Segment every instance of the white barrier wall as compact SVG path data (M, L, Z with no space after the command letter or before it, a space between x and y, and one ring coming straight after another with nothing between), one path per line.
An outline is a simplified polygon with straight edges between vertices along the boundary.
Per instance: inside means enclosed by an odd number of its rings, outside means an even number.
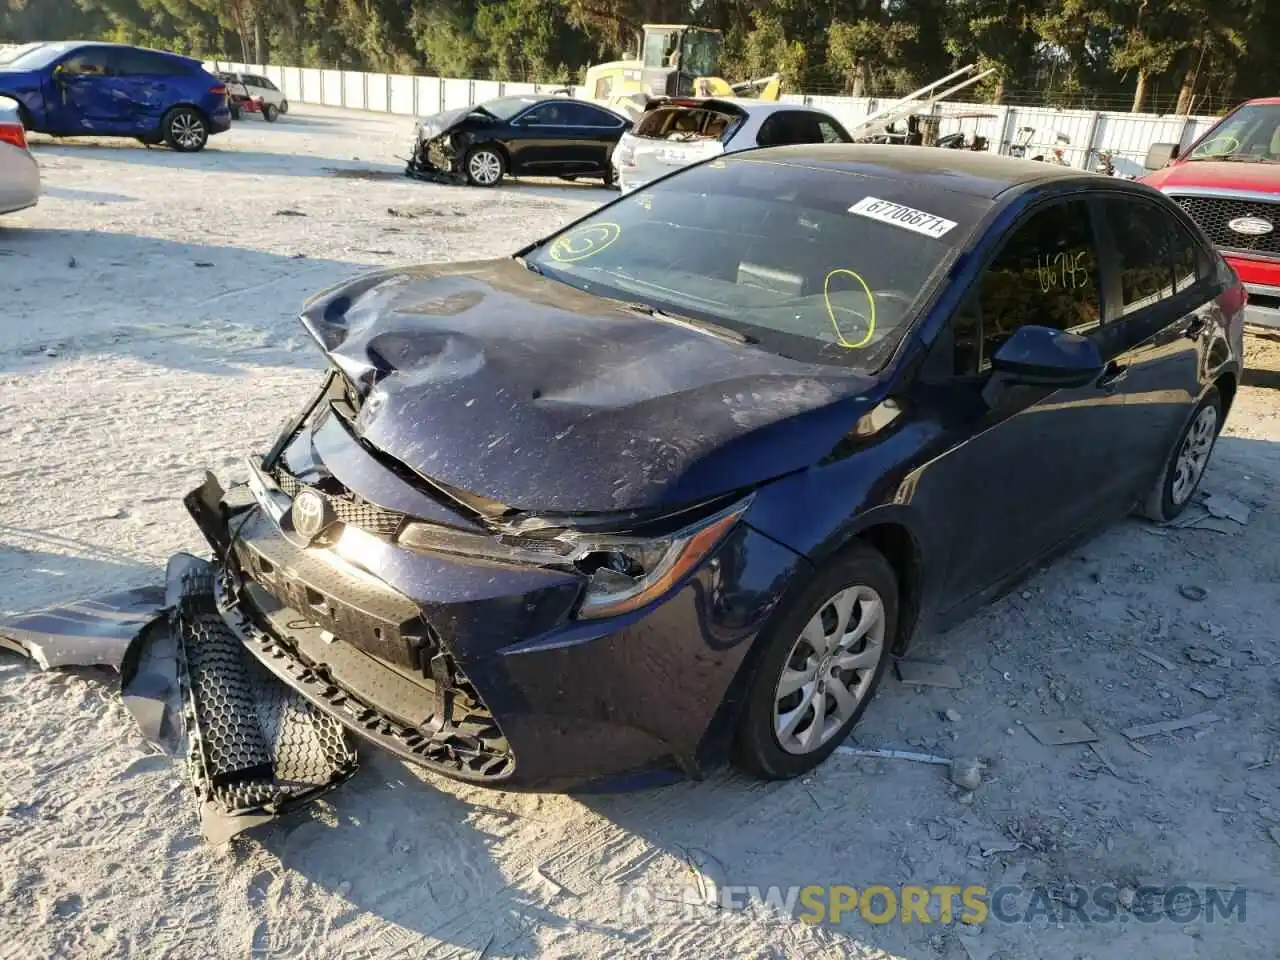
M986 137L996 151L1007 154L1010 144L1026 140L1019 132L1030 127L1029 152L1043 152L1062 145L1065 158L1075 167L1090 168L1097 164L1100 151L1112 151L1118 174L1139 175L1148 147L1155 142L1177 142L1186 147L1214 124L1216 117L1139 114L950 102L936 104L942 135L960 130ZM506 95L529 94L565 89L557 85L413 76L219 62L208 65L221 69L264 74L278 84L290 100L420 117ZM868 98L787 94L783 100L823 108L850 127L891 101Z

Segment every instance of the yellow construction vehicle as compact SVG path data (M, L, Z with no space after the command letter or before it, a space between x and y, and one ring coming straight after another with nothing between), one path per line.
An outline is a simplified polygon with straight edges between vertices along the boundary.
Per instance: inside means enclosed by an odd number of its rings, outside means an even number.
M579 96L616 106L632 103L642 107L646 98L658 96L706 96L725 97L752 95L765 100L778 100L782 90L778 75L731 85L719 76L723 38L722 31L683 24L645 24L643 28L641 47L637 58L594 65L587 70Z

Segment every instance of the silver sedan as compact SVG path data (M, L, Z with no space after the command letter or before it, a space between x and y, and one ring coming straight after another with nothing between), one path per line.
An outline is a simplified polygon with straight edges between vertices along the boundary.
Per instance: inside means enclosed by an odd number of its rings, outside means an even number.
M18 103L10 98L0 96L0 214L21 210L36 204L40 193L40 177L38 165L28 148Z

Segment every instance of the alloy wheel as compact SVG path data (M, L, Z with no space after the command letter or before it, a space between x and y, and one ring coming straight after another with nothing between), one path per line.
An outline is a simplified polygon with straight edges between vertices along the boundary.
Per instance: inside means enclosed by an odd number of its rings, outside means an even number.
M500 179L502 172L502 162L500 157L491 150L481 150L476 152L469 158L468 171L472 179L477 183L484 186L490 186L496 183Z
M866 585L855 585L842 590L822 604L794 642L775 688L773 714L775 735L780 747L790 754L809 754L820 748L843 728L869 693L885 648L886 619L884 604L878 592Z
M183 147L189 149L195 149L203 144L205 135L204 123L199 117L189 113L181 113L173 118L171 125L172 136Z
M1216 407L1211 404L1201 409L1188 429L1176 456L1171 491L1171 497L1175 505L1181 505L1186 502L1199 483L1208 461L1217 432L1218 414Z

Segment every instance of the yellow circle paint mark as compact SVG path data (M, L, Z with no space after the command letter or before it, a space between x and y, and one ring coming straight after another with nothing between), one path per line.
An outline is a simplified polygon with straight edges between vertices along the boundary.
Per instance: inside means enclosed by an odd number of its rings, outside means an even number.
M876 327L876 307L874 297L869 286L860 274L850 269L837 268L827 274L823 284L824 303L840 346L850 349L857 349L866 346L874 335ZM835 310L830 299L830 286L833 278L841 274L853 277L862 287L867 297L870 307L867 334L859 341L853 344L845 339L836 321Z
M552 260L563 263L576 263L602 252L614 243L620 235L621 227L611 222L602 222L578 228L562 236L553 242L549 250Z

